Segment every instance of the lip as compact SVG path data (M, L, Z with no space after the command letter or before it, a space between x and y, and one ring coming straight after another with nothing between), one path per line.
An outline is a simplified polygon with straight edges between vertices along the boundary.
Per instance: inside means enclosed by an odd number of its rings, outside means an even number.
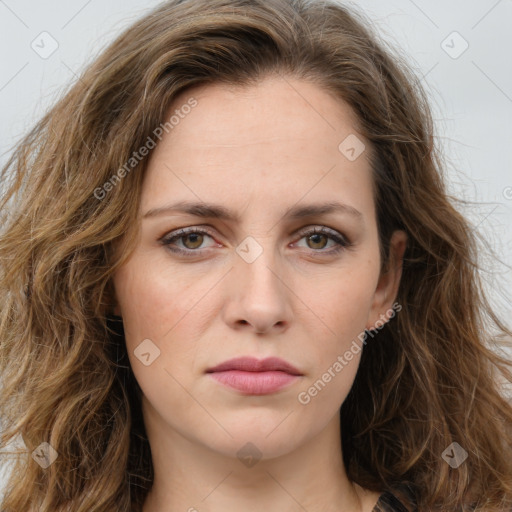
M253 357L238 357L226 361L216 366L206 370L207 373L228 371L231 370L237 370L247 372L256 372L279 371L294 375L303 375L296 367L284 360L276 357L269 357L262 360L259 360Z
M261 360L250 357L239 357L224 362L214 367L207 369L206 373L220 383L226 386L237 390L243 393L253 395L262 395L274 393L298 380L303 374L295 367L286 361L276 357L272 357Z

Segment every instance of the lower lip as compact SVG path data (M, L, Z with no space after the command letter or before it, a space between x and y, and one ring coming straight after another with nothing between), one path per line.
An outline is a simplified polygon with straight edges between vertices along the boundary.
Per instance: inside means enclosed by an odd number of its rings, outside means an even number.
M297 380L299 376L290 374L280 371L274 371L252 372L236 370L229 370L231 371L214 372L210 374L214 379L227 386L247 394L256 395L263 395L272 393L277 391Z

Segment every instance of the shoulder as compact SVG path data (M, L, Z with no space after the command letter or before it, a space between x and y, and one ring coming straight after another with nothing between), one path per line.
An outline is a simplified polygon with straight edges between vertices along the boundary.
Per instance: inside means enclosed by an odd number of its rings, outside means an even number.
M372 510L372 512L418 512L417 501L415 495L408 486L400 486L400 487L391 491L386 491L382 494L380 496L375 506ZM475 506L473 506L466 510L474 510ZM509 511L512 512L512 507ZM463 509L457 509L458 511Z

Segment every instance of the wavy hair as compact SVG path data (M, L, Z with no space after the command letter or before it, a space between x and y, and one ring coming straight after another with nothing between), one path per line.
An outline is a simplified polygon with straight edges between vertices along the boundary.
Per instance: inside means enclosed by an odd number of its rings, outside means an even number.
M140 510L153 479L151 454L142 419L139 388L128 363L122 325L112 313L115 297L111 277L135 248L140 194L148 159L142 158L127 172L126 165L162 124L175 96L191 86L218 82L242 87L253 85L271 75L309 81L351 106L358 120L358 132L369 142L383 272L387 269L390 234L402 228L409 237L397 299L402 310L379 331L364 349L354 384L341 409L343 456L349 479L368 489L400 495L411 511L452 510L502 511L512 507L512 406L500 385L512 381L511 362L500 349L512 332L487 301L481 275L479 237L446 190L442 152L436 145L427 95L403 56L380 39L364 14L331 0L172 0L162 3L123 32L87 66L81 76L19 142L1 172L0 295L1 449L20 437L26 447L11 452L12 467L0 508L6 512L87 512ZM458 468L451 467L442 455L456 441L469 456ZM112 176L125 165L125 175L112 186ZM46 441L58 455L44 450Z

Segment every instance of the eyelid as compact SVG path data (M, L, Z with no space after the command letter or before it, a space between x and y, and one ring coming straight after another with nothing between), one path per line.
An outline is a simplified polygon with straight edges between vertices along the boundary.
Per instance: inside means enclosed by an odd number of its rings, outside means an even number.
M187 226L189 227L179 228L166 233L161 237L157 241L165 245L169 240L185 236L190 233L203 232L209 236L215 239L215 235L211 229L207 227L203 226ZM194 252L200 252L199 251Z
M299 236L299 235L303 236L310 233L314 232L322 234L329 234L343 238L348 242L347 237L337 230L324 225L314 224L305 227L295 232L294 236Z
M205 231L209 236L215 237L216 235L215 230L207 225L191 225L193 226L188 226L167 232L157 240L160 241L165 238L171 238L167 235L173 234L173 236L181 234L186 234L190 232ZM312 224L299 229L294 232L293 236L303 235L308 233L316 229L320 232L320 231L330 233L334 235L340 236L344 238L349 241L347 237L342 233L335 229L328 226L323 225L319 224Z

